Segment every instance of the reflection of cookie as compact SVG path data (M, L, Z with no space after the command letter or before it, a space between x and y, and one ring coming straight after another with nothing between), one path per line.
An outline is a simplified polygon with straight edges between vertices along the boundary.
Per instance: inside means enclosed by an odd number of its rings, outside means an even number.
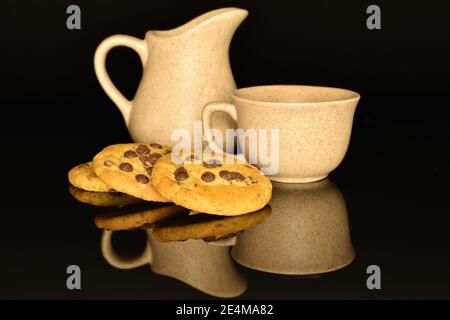
M131 144L120 144L108 146L96 155L93 160L92 167L96 175L108 185L116 190L145 200L151 201L170 202L160 195L154 188L151 183L153 166L163 154L170 153L170 149L154 143L150 144Z
M265 206L271 198L272 186L270 180L261 173L256 167L242 163L224 163L216 158L203 158L201 162L190 155L184 155L178 158L183 161L180 165L172 162L171 153L160 159L154 168L152 182L155 187L162 195L177 204L193 210L205 213L221 215L240 215L258 210Z
M91 166L91 162L87 162L89 163L84 163L77 166L71 169L68 174L68 178L70 183L77 188L82 189L87 191L104 192L114 191L97 176L95 174Z
M271 214L271 209L269 205L260 210L244 215L229 217L221 217L204 214L201 213L184 217L171 219L160 223L155 226L153 230L153 234L157 240L164 242L178 241L182 241L190 239L203 239L206 241L214 241L224 239L253 226L261 222Z
M106 207L119 207L126 206L143 202L143 200L121 193L117 192L100 192L86 191L75 187L69 184L69 191L74 198L81 202L97 206Z
M149 203L149 204L125 208L111 212L100 214L95 217L95 223L98 228L110 230L129 230L139 228L144 228L151 227L156 222L183 213L188 214L189 210L179 206L175 205Z

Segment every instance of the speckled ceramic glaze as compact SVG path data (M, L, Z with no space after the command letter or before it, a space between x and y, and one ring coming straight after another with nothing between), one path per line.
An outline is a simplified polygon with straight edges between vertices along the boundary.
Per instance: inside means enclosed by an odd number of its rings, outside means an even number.
M101 247L104 258L113 266L120 269L130 269L145 265L150 265L153 272L177 279L201 291L216 297L236 297L242 294L247 288L247 281L236 269L229 254L229 247L225 246L210 245L202 240L189 240L182 242L175 242L165 243L157 241L152 234L151 229L148 229L148 242L145 250L140 256L129 258L122 257L115 252L111 244L112 231L104 231L102 238Z
M171 140L171 134L176 129L185 128L192 134L195 120L201 120L201 112L204 105L212 101L231 101L231 95L236 88L229 62L228 53L229 45L235 31L248 14L246 10L235 8L223 8L206 13L175 29L162 31L148 31L143 40L128 35L114 35L104 40L97 48L94 59L95 72L102 88L121 111L133 140L146 143L155 142L172 147L177 142ZM109 50L117 46L129 47L137 52L143 64L143 75L133 101L127 100L113 84L105 68L105 61ZM226 114L218 114L213 120L214 127L219 129L234 128L235 124Z
M340 164L343 159L349 144L354 114L360 95L348 90L328 87L285 85L275 85L273 86L262 86L238 89L233 95L233 103L210 103L203 109L203 125L207 130L211 125L211 115L217 112L226 112L237 121L238 128L246 130L251 129L279 129L279 169L277 173L269 176L270 180L291 183L300 183L316 181L323 179ZM269 134L268 144L269 156L273 144ZM217 150L211 138L206 137L212 149ZM245 157L249 159L247 145L245 151ZM258 166L265 168L258 160Z
M339 269L349 264L355 256L350 237L346 205L343 197L339 189L327 179L322 181L309 184L295 184L273 183L273 196L270 204L272 208L272 215L262 223L238 235L236 243L232 250L232 257L239 263L249 268L273 273L305 275L322 273Z

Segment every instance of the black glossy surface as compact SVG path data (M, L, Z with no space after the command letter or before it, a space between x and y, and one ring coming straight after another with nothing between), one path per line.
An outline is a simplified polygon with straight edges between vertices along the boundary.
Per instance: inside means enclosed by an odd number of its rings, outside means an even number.
M450 262L448 251L450 240L448 234L449 219L447 197L448 158L431 157L441 151L436 141L429 143L416 131L417 136L388 129L384 134L371 134L369 128L355 131L350 151L342 165L331 175L331 179L341 190L347 203L352 241L356 251L356 259L351 265L341 270L315 278L276 275L239 268L250 284L242 298L449 298ZM10 181L7 200L3 205L1 243L2 261L0 297L7 298L203 298L207 296L176 280L153 274L147 266L126 272L112 268L102 258L99 245L100 231L95 228L92 218L99 209L78 203L67 193L66 170L95 152L98 146L67 139L64 144L27 142L27 154L39 155L34 157L32 169L24 175L36 179L32 184L26 184L13 172L28 167L29 157L22 157L11 163L6 176ZM142 231L118 233L115 243L119 252L125 255L138 254L143 247L145 235ZM82 290L76 293L65 288L65 268L71 264L78 264L82 270ZM376 292L367 290L365 268L372 263L382 268L382 290ZM10 151L23 152L23 141L18 145L7 145ZM419 148L426 151L430 156L414 152Z

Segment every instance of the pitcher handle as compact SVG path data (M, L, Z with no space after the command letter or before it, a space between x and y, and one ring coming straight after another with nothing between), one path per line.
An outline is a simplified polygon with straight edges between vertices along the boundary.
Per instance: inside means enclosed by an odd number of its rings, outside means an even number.
M108 53L111 49L118 46L122 46L130 48L137 52L144 67L147 56L147 48L145 44L145 41L138 38L126 35L117 34L104 39L97 48L94 57L94 67L97 78L101 86L110 99L114 102L121 112L127 125L128 125L131 109L132 101L128 100L116 87L111 80L107 72L105 64Z
M214 139L212 132L212 128L211 119L212 115L216 112L222 112L226 113L237 123L237 114L235 105L230 103L220 102L212 102L205 105L202 111L202 120L203 130L205 137L210 149L217 154L221 154L225 156L229 156L235 158L239 161L246 162L245 156L242 154L232 154L225 151L217 145Z
M111 238L113 231L108 230L104 230L102 235L101 242L101 249L103 256L108 263L114 267L121 269L131 269L139 267L148 264L152 264L153 257L151 247L148 240L144 251L140 255L133 257L123 257L116 253L116 252L112 246Z

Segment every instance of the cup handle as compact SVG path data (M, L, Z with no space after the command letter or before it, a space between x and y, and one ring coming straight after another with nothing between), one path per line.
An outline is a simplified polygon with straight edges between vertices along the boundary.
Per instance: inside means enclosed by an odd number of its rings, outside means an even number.
M103 256L108 263L114 267L121 269L131 269L139 267L148 264L152 264L153 257L151 247L148 241L145 249L140 255L133 257L123 257L117 254L112 246L111 239L113 231L108 230L104 230L102 235L101 242L101 249Z
M240 161L246 162L245 156L243 154L239 154L235 155L227 152L218 147L214 139L212 132L211 116L216 112L222 112L226 113L237 123L237 114L235 105L230 103L220 102L212 102L205 105L202 111L202 120L203 130L205 137L210 149L214 152L218 154L222 154L227 156L236 157Z
M121 112L127 125L128 125L131 109L132 101L127 100L112 82L107 72L105 64L108 53L111 49L117 46L124 46L132 49L138 53L143 66L145 65L147 54L147 49L144 41L134 37L126 35L117 34L104 39L97 48L94 57L94 68L98 81L105 92L116 105Z

